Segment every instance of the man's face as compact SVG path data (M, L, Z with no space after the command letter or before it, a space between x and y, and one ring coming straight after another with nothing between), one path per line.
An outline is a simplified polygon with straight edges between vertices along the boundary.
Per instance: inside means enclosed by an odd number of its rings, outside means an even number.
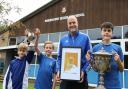
M102 40L110 40L112 36L112 29L110 28L102 28L101 34L102 38Z
M68 28L68 30L72 33L76 32L78 29L78 22L76 18L77 17L69 17L67 22Z

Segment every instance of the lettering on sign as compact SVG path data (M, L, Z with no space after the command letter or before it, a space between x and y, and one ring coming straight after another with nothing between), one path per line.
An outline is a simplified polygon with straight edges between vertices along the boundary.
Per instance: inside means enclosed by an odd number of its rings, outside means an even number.
M61 20L59 21L64 20L65 20L69 17L67 16L64 16L60 17L53 18L47 19L45 19L45 22L51 22ZM76 14L73 16L80 17L85 16L85 14L83 13L78 13L80 14Z

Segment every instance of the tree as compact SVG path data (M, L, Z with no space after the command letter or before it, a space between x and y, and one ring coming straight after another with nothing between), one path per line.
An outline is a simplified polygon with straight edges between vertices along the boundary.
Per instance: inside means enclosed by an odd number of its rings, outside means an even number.
M4 30L6 30L6 29L8 26L9 25L13 23L11 20L5 18L5 16L9 14L12 10L18 13L21 11L21 10L22 9L17 6L13 6L9 3L4 0L1 0L0 3L0 32Z

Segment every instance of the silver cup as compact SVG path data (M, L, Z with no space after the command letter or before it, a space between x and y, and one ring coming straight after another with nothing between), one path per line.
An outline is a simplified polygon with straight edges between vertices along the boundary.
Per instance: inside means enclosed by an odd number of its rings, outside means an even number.
M26 38L27 36L27 41L31 42L32 41L35 39L35 36L33 32L28 29L26 29L25 32Z
M28 32L27 39L30 43L32 41L36 38L35 37L33 32Z
M92 67L97 73L98 71L99 77L99 83L96 89L106 89L104 85L104 77L103 77L105 72L110 70L110 59L112 58L112 54L107 52L104 50L100 50L100 51L92 53L93 56Z

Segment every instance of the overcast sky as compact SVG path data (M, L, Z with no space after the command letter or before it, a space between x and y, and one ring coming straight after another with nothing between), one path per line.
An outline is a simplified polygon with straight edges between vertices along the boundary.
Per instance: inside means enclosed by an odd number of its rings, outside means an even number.
M11 3L12 6L19 6L17 7L22 8L20 14L17 13L13 11L9 14L10 15L6 17L6 18L15 22L16 21L20 19L34 11L40 7L51 1L52 0L4 0L7 2Z

